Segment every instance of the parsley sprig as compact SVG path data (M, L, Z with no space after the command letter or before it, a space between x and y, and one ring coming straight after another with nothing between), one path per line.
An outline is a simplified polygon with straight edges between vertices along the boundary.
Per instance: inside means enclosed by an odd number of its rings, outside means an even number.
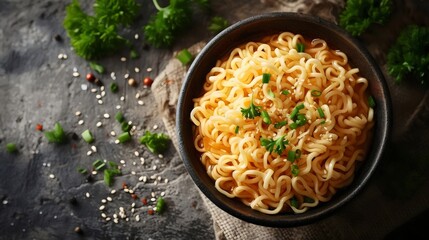
M346 4L345 8L340 15L338 24L354 36L358 36L362 34L371 24L376 23L381 24L385 23L390 16L392 11L393 6L392 0L348 0Z
M246 118L249 119L254 119L256 117L261 115L261 106L257 106L254 104L253 97L252 97L250 105L248 108L241 108L242 115Z
M281 155L286 148L287 143L288 145L288 140L285 140L285 136L282 136L276 139L262 138L260 140L261 145L265 147L271 154L273 151L280 155L280 153Z
M170 138L165 134L161 133L151 133L150 131L146 131L144 137L143 135L140 139L140 143L146 145L147 148L153 153L162 153L167 150L170 142Z

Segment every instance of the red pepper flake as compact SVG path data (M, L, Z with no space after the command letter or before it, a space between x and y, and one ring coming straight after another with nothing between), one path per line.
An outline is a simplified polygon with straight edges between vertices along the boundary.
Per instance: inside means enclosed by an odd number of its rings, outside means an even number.
M150 87L152 85L153 81L150 77L145 77L143 81L143 84L146 86Z
M126 182L123 182L122 184L122 188L125 189L127 189L128 188Z
M95 81L95 77L93 73L88 73L86 76L86 80L90 82L94 82Z
M138 199L138 196L135 194L131 194L131 196L134 200Z
M150 209L147 211L149 215L153 215L154 214L154 210L152 209Z
M141 197L141 202L145 205L147 205L147 198L143 197L142 199Z
M36 130L39 131L43 131L43 125L41 124L37 124L36 126Z

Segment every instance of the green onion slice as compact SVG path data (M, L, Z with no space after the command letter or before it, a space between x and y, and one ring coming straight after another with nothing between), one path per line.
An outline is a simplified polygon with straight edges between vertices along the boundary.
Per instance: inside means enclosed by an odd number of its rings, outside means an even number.
M79 173L84 174L85 174L87 173L87 169L83 168L79 168L77 169Z
M312 91L311 89L311 94L313 97L317 97L321 96L322 92L318 90L314 89Z
M124 122L125 119L122 113L123 112L117 112L115 116L115 119L120 123Z
M88 130L90 129L88 129L84 131L81 135L85 142L90 143L92 143L94 140L92 133Z
M305 50L305 45L302 43L297 43L297 44L296 48L298 52L304 52Z
M287 160L293 163L295 161L296 157L296 152L292 150L290 150L289 149L288 154Z
M118 88L119 89L117 84L115 83L111 83L110 85L110 89L112 93L114 93L118 92Z
M282 92L281 90L281 94L286 95L290 94L291 93L287 90L283 90Z
M239 126L236 126L235 129L235 134L238 134L239 130Z
M274 124L274 127L277 129L279 129L287 124L287 121L285 120L283 121L281 121Z
M317 109L317 110L319 114L319 115L321 118L325 118L325 115L322 108L320 107L318 108Z
M106 166L106 163L102 160L100 159L98 159L94 161L92 165L93 165L94 169L97 171L101 169Z
M267 124L271 124L271 120L269 115L267 111L263 111L262 110L261 115L263 122L265 122Z
M193 59L193 57L191 53L190 53L188 49L184 49L180 51L176 56L176 57L183 65L187 65L191 63Z
M290 205L295 208L298 208L298 199L297 201L296 197L292 197L290 200Z
M9 153L15 153L17 152L17 148L15 143L10 143L6 144L6 151Z
M271 75L272 74L267 73L263 73L262 79L262 83L264 84L269 83L269 82Z
M375 100L374 99L371 95L369 96L368 97L368 103L369 107L374 108L376 104L375 105Z
M129 141L131 138L131 136L129 132L128 131L126 132L121 133L118 137L119 142L122 143Z
M297 165L293 164L291 167L291 171L293 176L297 176L299 173L299 169Z

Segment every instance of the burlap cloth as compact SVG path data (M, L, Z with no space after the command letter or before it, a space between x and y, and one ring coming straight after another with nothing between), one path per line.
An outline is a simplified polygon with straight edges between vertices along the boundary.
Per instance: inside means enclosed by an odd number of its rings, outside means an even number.
M364 42L384 72L392 97L394 117L394 127L392 131L391 146L387 151L376 173L364 190L358 197L336 212L334 215L313 224L300 227L280 229L259 226L242 221L228 214L216 206L201 193L201 197L205 203L212 217L215 235L217 239L380 239L402 224L429 208L429 186L425 173L429 168L429 150L425 149L429 138L428 126L429 122L429 95L427 90L415 83L396 85L386 72L385 62L387 47L397 35L399 30L409 22L415 22L418 14L417 7L408 2L396 1L397 9L393 18L386 26L374 27L359 40ZM175 114L178 97L182 82L187 70L178 60L172 57L154 81L152 88L163 122L177 150L177 137L175 129ZM316 15L336 23L338 14L345 4L342 0L320 1L307 1L303 0L287 1L250 1L246 4L238 5L232 1L217 4L231 4L235 14L233 20L239 20L253 13L243 13L250 9L255 13L275 11L292 12L300 12ZM204 42L194 44L189 48L192 53L196 54L204 47Z

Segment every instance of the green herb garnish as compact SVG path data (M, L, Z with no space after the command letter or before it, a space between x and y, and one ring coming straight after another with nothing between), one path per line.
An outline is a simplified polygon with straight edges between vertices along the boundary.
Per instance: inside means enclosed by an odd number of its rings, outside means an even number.
M238 134L239 132L239 126L236 126L235 129L235 134Z
M130 58L133 59L138 59L140 56L138 52L134 49L133 48L130 52Z
M269 124L271 124L271 119L267 111L265 111L265 110L261 112L261 116L264 123Z
M299 169L297 165L293 164L292 166L291 164L291 171L292 175L296 177L299 173Z
M317 97L321 96L322 92L318 90L314 89L312 91L311 89L311 94L313 97Z
M140 139L140 143L146 145L147 148L153 153L161 153L165 152L168 148L170 142L170 138L165 134L161 133L151 133L150 131L146 131L144 137L143 135Z
M123 132L129 132L132 128L132 127L128 122L124 121L121 123L121 128Z
M105 68L101 65L95 62L89 62L90 68L99 73L99 74L103 74L105 72Z
M291 93L287 90L283 90L280 92L284 95L287 95Z
M123 116L122 112L117 112L115 116L115 119L120 123L124 122L125 120L124 116Z
M260 140L261 145L265 147L271 154L273 151L280 155L285 150L287 143L288 145L288 140L284 140L285 136L281 136L275 140L274 139L262 138Z
M117 84L115 83L111 83L110 85L110 89L112 93L114 93L118 92L119 88Z
M227 28L229 24L227 20L225 18L218 16L214 16L216 17L211 18L210 23L208 27L208 30L214 34L216 34L220 32L226 28Z
M86 174L88 172L87 169L83 168L78 168L77 171L82 174Z
M290 205L295 208L298 208L299 203L298 202L297 198L296 197L292 197L290 200Z
M99 170L100 170L106 166L106 164L103 160L99 159L98 159L94 161L92 165L93 165L94 170L98 171Z
M354 36L360 36L372 23L384 24L388 19L392 13L393 3L391 0L347 0L345 8L342 12L339 17L339 25Z
M192 62L193 58L192 54L190 53L188 49L184 49L180 51L179 51L176 57L183 65L188 65Z
M298 52L305 52L305 45L302 43L297 43L296 48Z
M123 143L128 141L131 140L131 136L129 132L127 131L126 131L122 133L117 137L119 138L117 138L120 143Z
M64 131L59 122L55 123L54 128L52 131L45 131L44 133L46 137L50 143L64 143L66 139L66 136Z
M269 83L270 77L271 79L271 74L267 73L263 73L262 78L262 83L265 84Z
M318 113L320 117L321 118L325 118L325 115L322 108L320 107L318 108L317 109Z
M9 153L16 153L18 151L17 147L15 143L10 143L6 144L6 151Z
M165 209L165 201L161 196L157 198L156 207L156 212L158 213L162 213Z
M295 120L299 111L300 110L304 108L304 104L302 103L296 106L295 107L292 111L290 117L293 120Z
M395 80L398 84L406 78L419 80L418 81L423 84L429 84L429 27L423 26L410 25L402 31L396 41L391 47L388 52L387 59L387 68L389 73Z
M241 108L241 111L244 117L248 119L253 119L257 116L260 116L261 114L261 110L260 112L261 107L259 106L254 105L253 101L253 97L252 97L250 105L248 108Z
M368 97L368 103L369 107L374 108L376 104L374 99L371 95L369 96Z
M277 129L279 129L284 126L287 125L287 121L285 120L278 122L274 124L274 127Z
M92 143L94 140L94 138L92 134L88 128L86 131L85 129L84 133L83 131L81 135L85 142L90 143Z
M121 174L120 170L117 168L109 168L104 170L104 181L108 187L112 186L114 179L114 177Z

